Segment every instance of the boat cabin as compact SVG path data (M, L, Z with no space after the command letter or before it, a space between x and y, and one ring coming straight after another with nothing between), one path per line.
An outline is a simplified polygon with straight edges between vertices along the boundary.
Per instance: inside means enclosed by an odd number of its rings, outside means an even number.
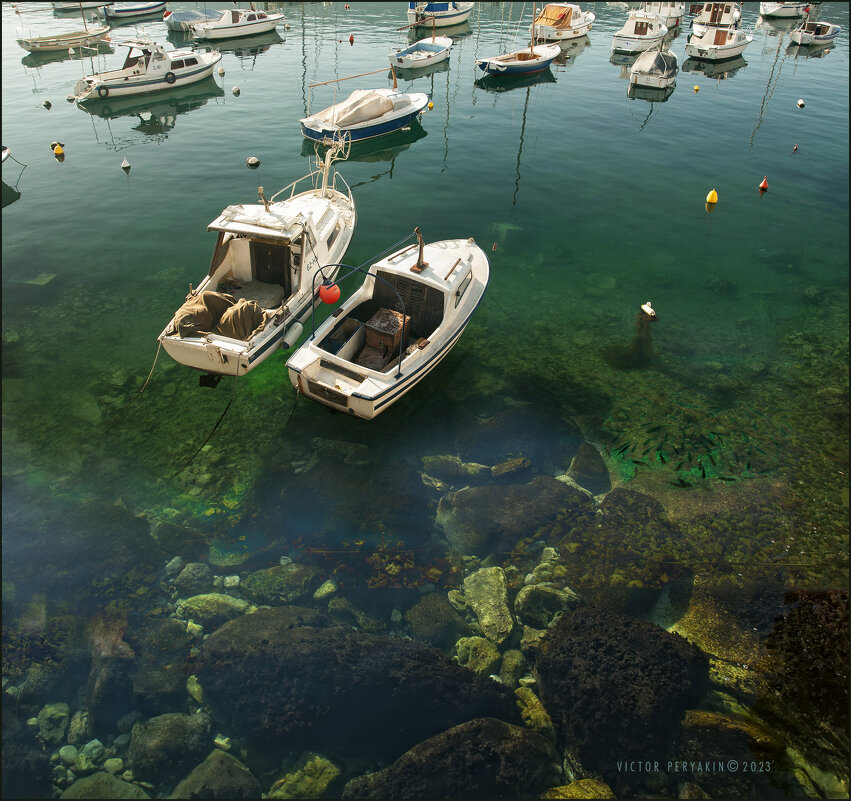
M741 6L737 3L706 3L697 11L693 24L715 26L713 27L735 26L740 18L741 14Z

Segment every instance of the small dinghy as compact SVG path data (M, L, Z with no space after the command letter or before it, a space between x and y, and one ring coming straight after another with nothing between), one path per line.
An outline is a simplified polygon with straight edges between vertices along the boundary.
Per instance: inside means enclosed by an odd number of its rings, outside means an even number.
M694 33L690 36L685 47L685 53L689 56L697 59L709 61L721 61L734 58L741 55L754 38L743 31L732 29L707 27L702 35Z
M275 29L278 23L284 19L284 14L270 14L252 9L245 9L236 8L225 10L216 20L203 20L191 24L190 29L193 38L204 39L228 39L266 33Z
M107 39L111 28L107 26L94 26L96 27L56 34L51 36L31 37L22 37L15 40L24 49L32 53L55 52L59 51L66 52L71 48L90 47Z
M790 38L793 43L800 45L822 45L830 43L837 37L841 30L840 26L835 24L823 22L803 22L796 28L790 32Z
M261 204L229 205L207 228L219 233L208 274L189 295L157 339L176 362L216 375L243 375L257 366L279 347L290 347L300 338L304 323L319 302L318 291L323 281L333 280L352 237L357 217L352 192L338 173L329 169L332 161L349 155L342 144L329 148L315 170L266 199L260 190ZM296 193L298 185L308 185L307 190Z
M389 63L394 67L402 69L417 69L432 66L448 59L453 42L451 38L433 36L418 41L411 45L402 49L395 49L388 52Z
M489 279L489 260L472 238L440 241L425 245L418 229L414 230L419 242L397 251L368 268L351 268L350 274L367 273L362 285L325 320L287 361L290 379L299 392L319 403L362 419L373 419L423 379L443 359L458 340L482 298Z
M630 68L629 81L630 86L635 86L658 89L663 89L675 85L678 68L678 63L676 55L670 52L655 48L641 53Z
M649 49L661 43L668 30L666 26L654 15L640 11L630 11L626 24L612 36L612 51L620 53L635 54Z
M101 7L101 12L106 18L114 21L158 14L166 8L166 2L119 2L107 4Z
M489 58L476 60L476 65L484 72L489 75L511 76L516 75L527 75L546 70L561 53L560 46L556 43L551 44L540 44L521 50Z

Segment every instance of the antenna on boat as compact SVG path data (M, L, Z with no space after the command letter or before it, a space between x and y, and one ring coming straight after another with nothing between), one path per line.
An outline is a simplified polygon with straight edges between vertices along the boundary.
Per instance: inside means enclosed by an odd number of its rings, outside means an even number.
M350 132L344 131L337 137L333 139L325 138L317 145L316 151L318 166L322 174L321 196L327 196L328 184L328 178L330 174L330 167L333 162L339 160L346 160L349 155L351 147L351 136ZM319 144L325 145L327 149L325 153L324 162L320 161L318 150Z
M264 191L261 185L258 189L259 198L262 202L264 206L266 212L270 212L270 207L269 202L265 196Z

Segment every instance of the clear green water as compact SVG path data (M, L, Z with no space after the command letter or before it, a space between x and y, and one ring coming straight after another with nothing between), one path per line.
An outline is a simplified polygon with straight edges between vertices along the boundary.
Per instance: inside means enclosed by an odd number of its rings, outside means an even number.
M622 25L625 11L612 3L584 4L598 15L588 44L539 80L492 92L478 84L474 61L512 45L522 4L479 3L468 27L456 37L448 69L401 84L428 93L435 107L422 116L422 132L362 149L338 168L354 190L359 222L346 260L357 265L419 226L429 240L472 236L491 256L489 294L459 344L423 384L370 424L342 417L294 396L280 352L239 382L234 402L204 451L181 473L174 475L204 441L230 398L231 383L200 389L196 375L161 354L147 389L125 414L116 416L146 378L156 351L156 337L192 284L206 272L214 239L204 228L227 204L255 201L258 184L269 194L306 173L311 153L296 122L306 112L307 84L377 70L378 74L344 83L345 91L390 84L385 55L405 21L402 3L287 4L288 29L257 53L224 49L224 74L171 101L166 93L139 103L154 121L129 113L98 117L64 101L88 61L26 58L14 40L21 24L37 36L61 25L45 3L27 5L21 18L3 3L3 140L16 160L4 163L2 250L4 579L15 584L16 611L44 587L44 572L87 562L93 572L115 532L100 511L120 503L133 515L176 520L244 550L277 545L338 547L353 535L418 551L433 525L433 509L413 520L383 510L394 505L365 474L338 459L310 508L295 523L284 499L300 463L318 451L314 437L366 444L375 463L400 459L419 470L424 455L451 453L467 414L480 420L523 403L576 424L604 452L615 480L657 497L682 526L678 542L588 553L580 578L598 595L615 567L643 581L663 554L713 580L771 579L772 586L837 587L847 586L848 444L848 10L843 4L824 4L821 16L844 27L831 52L810 58L789 48L788 24L757 26L742 65L716 78L681 68L675 92L663 104L628 98L624 69L610 60L610 35ZM659 364L654 369L616 370L602 358L603 348L630 342L637 308L649 298L660 316L651 333ZM104 602L87 578L48 588L49 605ZM333 87L320 87L310 99L316 109L334 102ZM685 29L670 42L684 68ZM72 520L88 534L66 539L62 522ZM167 29L155 18L143 29L160 41ZM745 5L743 28L757 24L756 3ZM59 164L47 145L63 141L67 158ZM720 200L710 215L703 202L714 187ZM247 155L262 160L256 172L245 168ZM444 560L439 547L421 559ZM364 497L380 511L364 515ZM123 58L117 45L106 66Z

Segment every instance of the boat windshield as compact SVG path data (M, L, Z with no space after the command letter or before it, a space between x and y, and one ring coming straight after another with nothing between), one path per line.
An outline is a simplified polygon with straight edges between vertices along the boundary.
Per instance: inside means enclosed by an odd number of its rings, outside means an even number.
M122 69L137 65L144 67L150 55L135 47L131 47L124 63Z

